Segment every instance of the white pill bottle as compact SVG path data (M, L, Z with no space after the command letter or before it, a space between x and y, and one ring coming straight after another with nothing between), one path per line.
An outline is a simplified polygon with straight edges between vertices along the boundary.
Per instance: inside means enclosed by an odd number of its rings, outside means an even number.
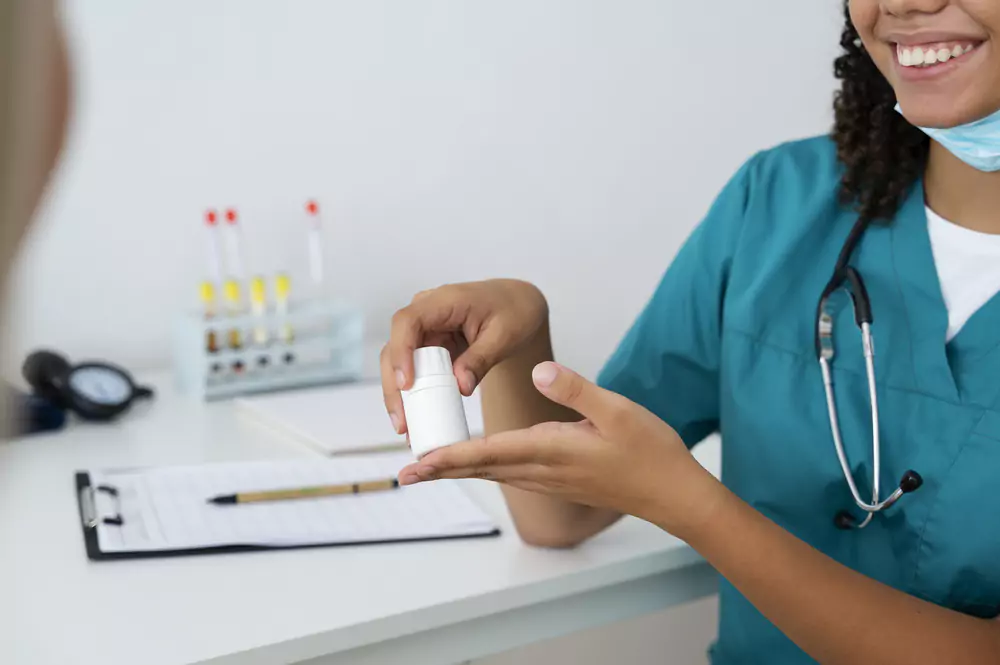
M463 399L453 372L452 360L448 350L441 347L423 347L414 351L414 383L410 389L402 391L403 405L411 449L418 460L431 451L470 439Z

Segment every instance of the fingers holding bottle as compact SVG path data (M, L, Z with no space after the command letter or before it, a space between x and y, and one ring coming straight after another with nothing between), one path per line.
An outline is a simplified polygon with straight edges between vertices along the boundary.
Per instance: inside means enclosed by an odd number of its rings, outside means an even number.
M381 374L386 407L397 433L403 433L407 430L400 391L410 389L414 380L413 356L416 349L428 346L440 346L448 349L453 361L453 369L461 394L470 396L491 368L512 354L544 326L548 313L547 305L541 292L531 284L514 280L491 280L482 282L446 286L419 293L408 306L400 310L393 316L390 339L381 356Z

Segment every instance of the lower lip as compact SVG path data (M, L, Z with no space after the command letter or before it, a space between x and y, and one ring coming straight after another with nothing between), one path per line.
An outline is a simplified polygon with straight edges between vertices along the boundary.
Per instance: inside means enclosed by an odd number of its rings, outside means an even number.
M979 55L985 43L978 45L971 51L956 59L952 58L945 62L926 67L905 67L899 63L897 49L894 59L900 78L906 81L918 82L936 80L947 76L969 63Z

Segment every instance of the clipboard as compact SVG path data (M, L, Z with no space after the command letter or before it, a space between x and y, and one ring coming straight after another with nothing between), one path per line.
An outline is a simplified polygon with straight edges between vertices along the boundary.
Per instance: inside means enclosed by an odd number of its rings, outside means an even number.
M409 454L389 453L318 460L285 460L102 471L77 471L75 478L79 515L87 556L92 561L175 557L276 550L369 545L492 537L502 533L496 523L451 480L367 494L284 501L258 505L212 506L205 499L210 494L229 491L241 483L257 482L277 488L297 477L364 479L407 460ZM196 491L174 492L173 487L204 488Z

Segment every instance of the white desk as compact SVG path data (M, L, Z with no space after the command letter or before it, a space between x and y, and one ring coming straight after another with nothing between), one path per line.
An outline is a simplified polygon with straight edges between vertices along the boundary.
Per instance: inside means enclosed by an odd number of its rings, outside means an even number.
M73 472L80 468L183 463L314 454L238 416L230 403L206 405L175 395L169 382L160 377L156 401L111 426L74 424L65 432L0 444L0 661L6 665L184 665L194 663L264 665L307 662L313 665L448 665L563 634L657 610L715 592L716 575L691 549L652 526L630 518L575 551L549 551L525 547L517 538L496 487L480 482L468 482L469 491L499 520L505 534L496 539L256 553L96 563L86 559L73 488ZM704 464L717 471L717 447L710 446L699 452Z

